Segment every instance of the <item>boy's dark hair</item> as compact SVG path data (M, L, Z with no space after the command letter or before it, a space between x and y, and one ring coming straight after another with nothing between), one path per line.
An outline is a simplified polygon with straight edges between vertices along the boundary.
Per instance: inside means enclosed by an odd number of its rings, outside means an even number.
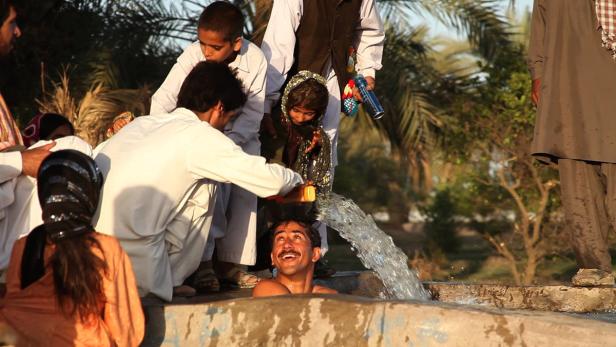
M218 101L222 102L225 111L229 111L241 108L245 104L247 97L243 90L242 84L238 79L235 74L226 64L209 61L205 61L197 64L185 79L178 94L177 107L181 107L186 108L194 112L206 112L217 104Z
M231 3L224 1L215 1L206 7L200 15L198 23L198 29L208 30L214 31L222 34L225 40L229 41L233 41L239 37L242 37L244 24L244 16L240 9Z
M13 3L13 0L0 0L0 24L1 26L8 17L10 12L10 8L13 7L15 10L15 7Z
M275 223L271 226L269 230L270 238L270 244L273 248L275 230L280 226L290 222L296 222L301 226L306 228L308 232L307 233L309 238L311 242L311 247L321 247L321 238L319 233L317 229L313 225L314 223L309 221L298 219L288 219L286 220L282 220Z
M286 107L288 113L293 107L300 106L310 110L314 110L317 114L316 120L317 119L326 112L329 99L329 93L326 87L313 78L309 78L290 91L288 95Z

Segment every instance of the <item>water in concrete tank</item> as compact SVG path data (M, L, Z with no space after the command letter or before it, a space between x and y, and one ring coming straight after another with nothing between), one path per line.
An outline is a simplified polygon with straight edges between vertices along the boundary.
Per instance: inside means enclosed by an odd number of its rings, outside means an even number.
M319 201L319 209L324 216L326 224L338 231L343 238L350 242L357 255L365 267L374 270L383 283L386 289L385 297L389 299L398 299L402 300L409 299L428 300L430 296L419 280L415 271L408 268L408 258L393 242L392 238L381 230L376 224L371 216L366 215L353 201L333 193L331 193L329 198Z

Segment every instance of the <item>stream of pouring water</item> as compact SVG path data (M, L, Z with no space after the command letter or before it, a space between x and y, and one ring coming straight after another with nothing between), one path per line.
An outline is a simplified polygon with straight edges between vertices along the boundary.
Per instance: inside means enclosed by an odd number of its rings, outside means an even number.
M327 225L338 231L343 238L350 242L364 266L375 271L385 286L387 296L392 299L409 299L428 300L430 296L427 290L423 287L414 270L408 269L408 258L393 242L392 238L379 229L372 217L367 215L351 200L331 192L329 199L319 202L319 209Z

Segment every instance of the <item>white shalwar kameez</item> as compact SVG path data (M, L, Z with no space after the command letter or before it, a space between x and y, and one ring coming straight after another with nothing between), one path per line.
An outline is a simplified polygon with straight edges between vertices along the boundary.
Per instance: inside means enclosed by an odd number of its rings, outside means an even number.
M36 181L34 178L21 174L18 175L1 183L0 184L0 273L2 273L7 269L13 246L16 240L27 235L36 227L43 224L42 217L42 211L38 199ZM56 145L49 150L53 152L61 150L68 149L77 150L89 156L92 156L92 149L90 145L78 137L72 136L55 139ZM29 147L30 149L42 146L52 142L48 140L41 140ZM19 155L19 167L17 167L21 173L21 155ZM4 282L1 278L0 282Z
M236 185L231 185L220 190L211 231L208 249L204 253L204 260L210 260L216 239L217 256L219 260L238 264L253 265L256 259L256 219L257 199L255 195ZM259 47L244 38L242 46L235 60L229 64L229 67L236 70L238 79L242 81L247 97L247 101L238 117L226 127L224 133L247 153L253 155L260 155L259 129L263 114L267 65L265 58ZM202 52L199 42L194 42L184 50L161 86L152 97L151 115L168 113L175 109L180 88L186 77L195 65L206 60ZM196 191L193 198L196 202L203 196L207 197L210 193ZM187 208L183 213L189 215L194 212Z
M110 139L95 158L105 178L100 205L94 219L96 231L116 236L131 259L141 297L151 293L165 300L171 300L173 286L181 285L188 276L198 268L207 239L218 182L232 183L262 197L286 193L303 181L298 174L279 165L267 164L264 158L247 154L230 139L207 123L200 121L192 111L179 107L171 113L137 118ZM192 198L199 184L207 199L196 201Z
M270 18L261 47L268 62L265 107L265 113L269 113L280 97L280 91L294 62L294 53L296 41L295 34L301 22L303 10L303 0L274 0ZM363 0L360 10L360 19L355 38L356 60L355 69L359 75L374 77L377 70L382 67L381 63L385 36L382 22L373 0ZM332 174L338 162L337 157L337 145L341 108L339 84L336 74L330 63L328 68L320 73L327 79L327 87L330 94L329 101L323 121L323 128L331 140L332 156ZM325 224L319 222L319 229L322 245L322 254L326 252L328 248Z

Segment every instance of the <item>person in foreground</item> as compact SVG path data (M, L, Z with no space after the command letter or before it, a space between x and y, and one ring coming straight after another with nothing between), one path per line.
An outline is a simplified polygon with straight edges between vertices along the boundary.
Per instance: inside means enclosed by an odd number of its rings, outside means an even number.
M97 233L91 225L93 216L96 210L103 178L94 161L83 153L73 150L63 150L51 154L42 162L37 181L38 195L42 207L44 224L37 227L26 237L19 240L15 243L7 274L7 294L0 303L0 321L5 321L19 334L20 344L43 346L86 345L109 346L138 346L144 336L144 318L130 261L115 238Z
M272 250L271 255L272 263L278 272L274 279L261 280L253 290L252 297L259 297L292 294L337 294L336 290L313 284L314 266L321 256L320 245L321 238L317 229L313 227L313 221L300 218L285 218L272 226L270 230L272 235Z

